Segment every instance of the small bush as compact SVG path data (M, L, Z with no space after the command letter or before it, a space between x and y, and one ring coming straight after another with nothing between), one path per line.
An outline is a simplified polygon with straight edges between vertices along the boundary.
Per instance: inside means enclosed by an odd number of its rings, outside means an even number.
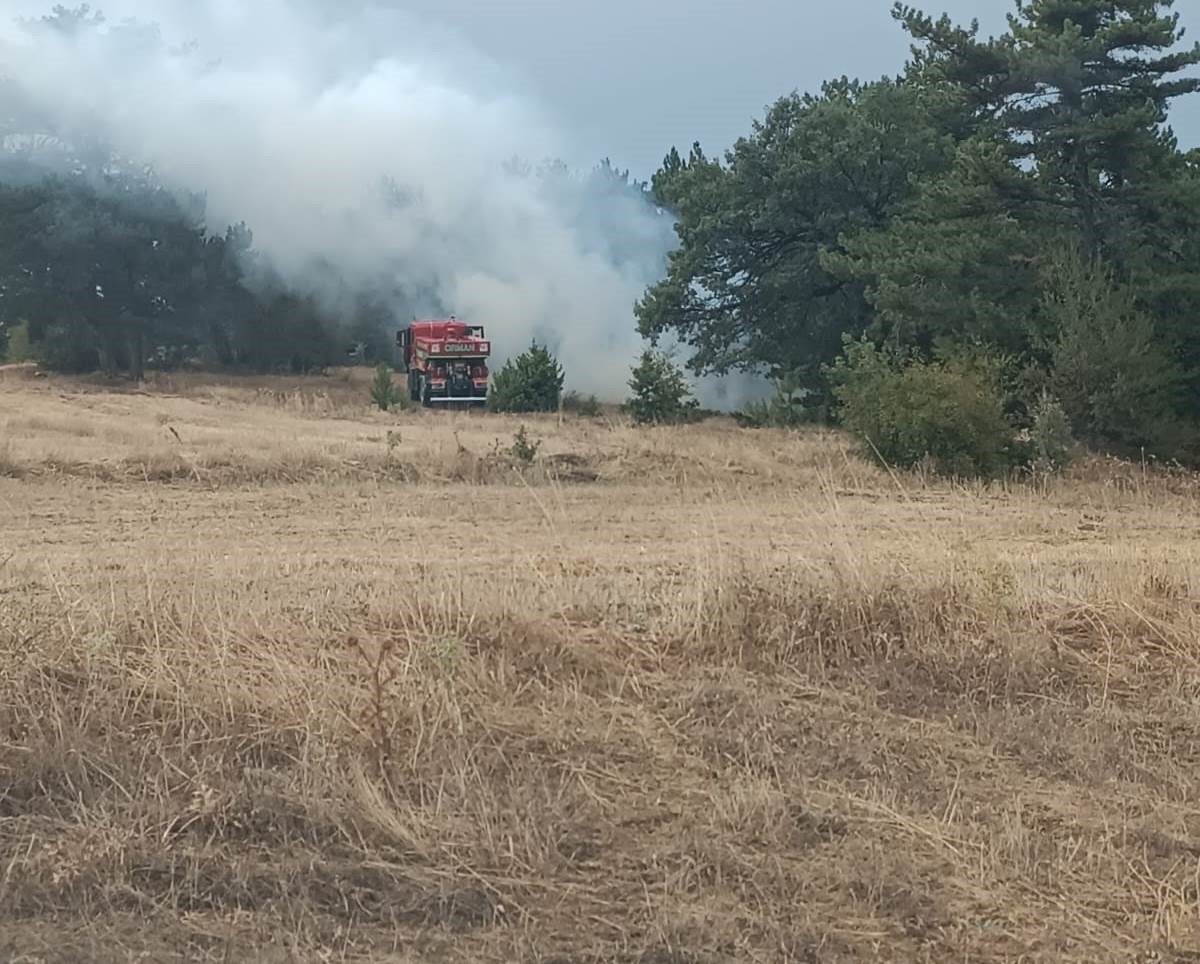
M375 376L370 389L370 395L373 402L383 411L387 411L394 406L399 408L403 403L404 397L393 381L391 369L386 363L380 363L375 369Z
M547 348L534 342L529 349L509 361L494 375L489 394L489 406L493 411L518 413L535 412L550 412L558 410L564 379L563 369Z
M522 424L514 435L513 445L509 448L509 453L514 459L527 464L532 463L540 450L542 444L540 440L531 440L528 436L525 428Z
M1044 474L1061 470L1071 462L1077 449L1077 444L1072 434L1070 421L1061 404L1047 393L1043 393L1034 407L1033 421L1029 434L1033 471Z
M633 370L629 383L632 393L625 406L637 424L672 424L694 420L698 412L698 402L693 398L682 371L661 352L646 350Z
M568 391L562 398L562 410L584 417L598 417L601 413L600 403L595 395L584 396L576 391Z
M791 428L814 421L814 416L805 403L808 395L795 378L787 377L775 381L775 394L765 400L752 402L734 414L735 421L744 428Z
M33 360L34 354L28 322L22 322L8 329L6 349L3 357L9 363L20 363Z
M894 356L865 341L847 341L845 352L830 372L841 407L842 424L863 441L870 455L887 464L907 468L928 463L940 474L952 476L995 476L1023 461L1012 428L1004 416L1002 394L987 366L964 359L928 363Z
M101 361L93 333L84 322L75 319L67 322L55 322L48 325L42 330L33 348L34 359L43 367L49 370L66 374L78 374L94 372L99 369Z

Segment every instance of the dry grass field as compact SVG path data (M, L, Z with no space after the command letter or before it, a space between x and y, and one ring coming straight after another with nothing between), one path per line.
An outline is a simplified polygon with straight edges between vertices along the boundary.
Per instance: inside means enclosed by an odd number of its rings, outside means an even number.
M642 432L613 419L525 419L542 448L532 467L506 456L518 420L465 413L372 413L361 376L296 379L159 378L141 389L46 378L13 368L0 374L0 961L389 961L701 964L724 962L1200 962L1200 481L1184 474L1095 461L1050 484L964 487L879 470L855 458L836 434L743 431L724 421Z

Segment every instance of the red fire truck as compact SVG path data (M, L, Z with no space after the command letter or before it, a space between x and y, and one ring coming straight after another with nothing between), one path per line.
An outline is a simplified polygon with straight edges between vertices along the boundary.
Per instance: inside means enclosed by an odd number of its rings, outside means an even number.
M397 334L401 370L407 372L410 399L427 407L460 407L483 406L487 401L489 378L487 363L492 348L482 327L465 323L452 316L447 320L417 320Z

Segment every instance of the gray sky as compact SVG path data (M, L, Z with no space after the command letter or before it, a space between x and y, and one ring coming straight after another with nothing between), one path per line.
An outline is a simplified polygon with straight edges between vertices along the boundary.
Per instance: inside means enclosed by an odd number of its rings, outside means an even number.
M814 90L822 80L843 74L869 79L900 71L908 51L907 38L890 16L891 0L837 0L822 3L800 0L609 0L585 3L569 0L394 0L394 5L451 26L476 47L522 77L560 124L578 140L582 153L606 155L644 177L654 169L672 143L684 148L697 139L712 153L729 146L774 99L794 89ZM943 0L925 8L933 12L945 11L961 23L978 16L986 33L1002 31L1009 4L998 0ZM1179 108L1173 122L1185 148L1200 144L1200 105ZM1200 38L1200 0L1178 0L1175 7L1191 41Z

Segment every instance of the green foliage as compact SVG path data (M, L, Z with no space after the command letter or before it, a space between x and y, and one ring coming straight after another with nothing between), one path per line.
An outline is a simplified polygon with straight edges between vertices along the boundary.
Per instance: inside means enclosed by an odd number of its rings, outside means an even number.
M314 301L284 292L267 276L254 278L253 292L245 271L253 263L252 236L243 224L229 228L223 236L208 236L203 228L204 208L202 198L180 199L140 172L114 167L100 179L82 175L51 179L10 159L0 159L0 306L6 318L28 318L32 353L49 369L79 372L101 369L110 374L123 370L138 379L147 363L167 369L196 361L266 371L317 371L339 359L332 323Z
M665 355L660 352L648 349L644 351L638 363L634 368L629 383L632 393L625 406L636 424L671 424L693 420L698 410L698 403L693 397L682 371Z
M562 398L562 409L582 417L598 417L601 413L601 407L598 399L594 394L585 396L576 391L572 390L565 393Z
M41 367L49 370L71 374L94 372L101 366L101 356L97 346L98 339L95 331L79 319L63 321L57 321L31 328L38 336L33 342L34 356Z
M121 372L140 379L147 364L165 368L194 364L293 372L318 370L344 357L343 305L335 312L289 290L254 253L252 235L245 225L234 225L220 235L207 232L204 197L186 195L161 183L147 165L149 158L126 158L83 130L58 129L14 83L2 80L5 110L0 126L21 149L0 152L0 326L28 318L31 350L44 365L61 370ZM86 6L55 6L48 16L20 20L17 25L32 45L59 46L66 36L84 41L97 54L127 54L124 44L137 43L139 53L172 57L169 40L151 25L130 20L111 25ZM357 281L352 291L329 267L315 266L308 289L340 293L376 308L397 303L392 280ZM368 344L378 360L389 356L383 332L393 326L390 311L375 310L369 318L351 311L349 335ZM38 147L52 130L54 151Z
M285 371L298 374L323 370L342 359L340 344L315 299L287 293L277 293L272 296L260 295L258 304L250 315L235 326L231 334L230 347L233 364L261 371Z
M402 407L406 398L394 382L392 370L386 363L381 363L376 366L374 379L370 389L370 395L373 402L379 409L386 412L393 407Z
M4 358L9 363L19 363L29 361L35 358L30 337L30 331L28 322L23 321L8 328Z
M509 450L509 454L515 459L528 465L534 461L541 447L541 441L530 439L526 432L525 426L521 425L514 435L513 443Z
M640 332L650 339L670 332L695 351L689 365L700 372L756 369L797 374L809 389L820 390L821 366L837 357L844 331L860 331L869 317L860 282L831 274L821 262L825 249L839 249L844 236L882 226L907 201L916 178L947 166L954 142L936 123L953 107L938 89L918 90L890 80L868 85L842 80L826 84L819 95L791 95L778 101L748 137L739 140L724 162L707 157L697 144L686 160L673 150L653 181L655 196L676 214L680 247L671 255L668 276L648 291L637 308Z
M1137 272L1139 289L1158 296L1167 312L1188 312L1200 306L1200 290L1186 278L1200 268L1200 252L1189 244L1200 225L1200 196L1194 174L1165 125L1170 100L1200 90L1200 79L1177 75L1200 62L1200 48L1175 50L1180 31L1166 3L1149 0L1030 0L1020 3L1006 34L982 41L975 26L965 29L898 4L894 14L916 42L908 83L945 90L960 106L954 162L944 171L920 179L912 198L886 225L846 238L845 252L827 251L824 263L834 276L864 285L875 316L873 333L894 345L927 349L936 337L990 341L1042 365L1050 363L1041 346L1054 339L1056 319L1045 315L1041 281L1049 253L1078 246L1088 258L1101 258L1127 281ZM1192 356L1200 362L1200 339L1191 335Z
M808 394L794 375L775 380L775 393L770 398L749 403L740 411L734 413L734 417L740 426L751 428L792 428L815 421L820 414L807 405Z
M847 336L890 346L898 374L880 383L934 431L938 404L984 379L989 401L964 413L985 426L997 393L1012 424L1052 434L1053 412L1039 400L1042 388L1054 394L1078 438L1121 454L1147 449L1177 458L1200 452L1200 326L1200 151L1182 152L1166 121L1173 100L1200 92L1200 46L1181 46L1182 29L1167 0L1019 0L1006 32L991 38L900 4L893 13L915 43L903 77L867 84L842 80L825 85L819 95L785 97L722 159L672 150L652 180L652 194L676 216L679 242L665 279L647 290L636 311L643 336L675 335L694 352L687 364L697 371L793 372L810 394L801 407L780 396L749 406L736 416L743 425L791 425L830 399L829 366ZM964 359L982 353L1004 355L1003 371L983 371ZM915 427L902 452L935 444ZM866 417L866 395L844 406L850 418ZM1076 251L1084 267L1063 267L1063 253ZM977 451L970 458L986 468L998 460Z
M868 454L887 465L908 468L924 463L932 466L938 473L955 477L996 476L1013 467L1020 459L1012 428L1004 417L1001 394L988 365L958 359L940 362L925 362L884 351L866 340L847 341L844 353L831 370L843 425L862 442Z
M825 252L822 262L833 275L863 285L872 311L871 336L898 349L913 348L928 353L938 341L986 342L1012 352L1028 352L1037 331L1038 261L1022 253L1053 250L1061 241L1061 227L1054 212L1044 219L1012 216L1004 197L1024 190L1031 175L1013 168L1001 149L983 138L962 144L950 171L915 188L911 202L885 226L847 237L841 250Z
M498 412L548 412L557 410L564 380L563 370L549 350L534 341L528 350L511 359L493 376L488 403L491 409Z
M916 68L926 82L939 81L959 92L969 110L1016 168L1031 172L1018 192L999 187L1010 210L1024 209L1043 221L1061 215L1071 226L1087 256L1120 252L1130 241L1143 242L1134 226L1156 205L1152 188L1162 177L1177 146L1163 127L1171 99L1200 90L1200 78L1177 76L1200 62L1200 47L1177 49L1182 32L1167 0L1021 0L1005 35L980 41L977 26L967 31L899 4L894 14L917 43Z
M1131 289L1116 282L1110 269L1096 261L1069 251L1058 253L1046 270L1044 310L1057 335L1050 349L1050 388L1061 402L1076 435L1090 442L1133 454L1143 447L1157 452L1177 440L1178 408L1184 378L1166 342L1155 330L1152 319L1138 307Z
M376 366L393 358L394 350L394 334L388 335L393 327L391 310L383 305L364 300L357 305L353 315L342 333L347 346L346 359L347 363L366 366ZM350 358L351 348L354 353Z
M561 162L510 172L553 208L589 253L634 274L659 262L671 221L679 243L636 307L638 331L653 344L664 338L684 344L692 372L750 371L789 380L774 396L736 413L740 424L787 426L822 417L834 402L832 377L837 377L844 417L895 443L902 464L919 448L957 472L957 452L986 472L1011 455L982 452L972 438L992 418L991 401L999 393L1007 419L1032 435L1030 458L1054 460L1062 427L1042 390L1051 393L1077 439L1112 451L1180 457L1200 453L1200 272L1200 150L1182 151L1166 122L1173 101L1200 91L1200 46L1187 47L1168 0L1020 0L1004 31L993 38L901 5L893 13L914 44L903 76L867 83L843 78L778 100L729 151L718 157L672 149L648 186L605 161L581 181ZM314 266L306 291L338 292L338 310L288 288L258 256L246 225L209 235L204 200L166 190L142 164L90 141L69 144L52 177L21 151L0 152L0 323L10 351L63 371L127 372L202 363L263 371L314 371L345 360L350 344L367 365L390 359L396 314L433 297L430 279L409 278L401 263L352 284L328 266ZM563 372L551 353L536 344L494 374L489 405L497 411L597 411L596 400L562 392ZM640 422L681 421L698 415L679 369L660 356L646 355L634 373L629 409ZM121 41L90 9L62 9L22 24L34 43L84 35L95 45ZM8 82L4 128L16 140L46 130L34 107ZM871 372L897 415L853 388ZM835 366L846 337L889 347L873 360L856 346ZM950 404L966 399L959 426L951 425ZM139 43L166 44L154 31L143 31ZM1004 356L1001 369L980 356Z
M1044 392L1039 398L1034 408L1032 425L1029 432L1032 460L1031 466L1036 473L1047 474L1060 470L1068 465L1075 456L1077 444L1071 430L1070 422L1061 404L1048 393Z

